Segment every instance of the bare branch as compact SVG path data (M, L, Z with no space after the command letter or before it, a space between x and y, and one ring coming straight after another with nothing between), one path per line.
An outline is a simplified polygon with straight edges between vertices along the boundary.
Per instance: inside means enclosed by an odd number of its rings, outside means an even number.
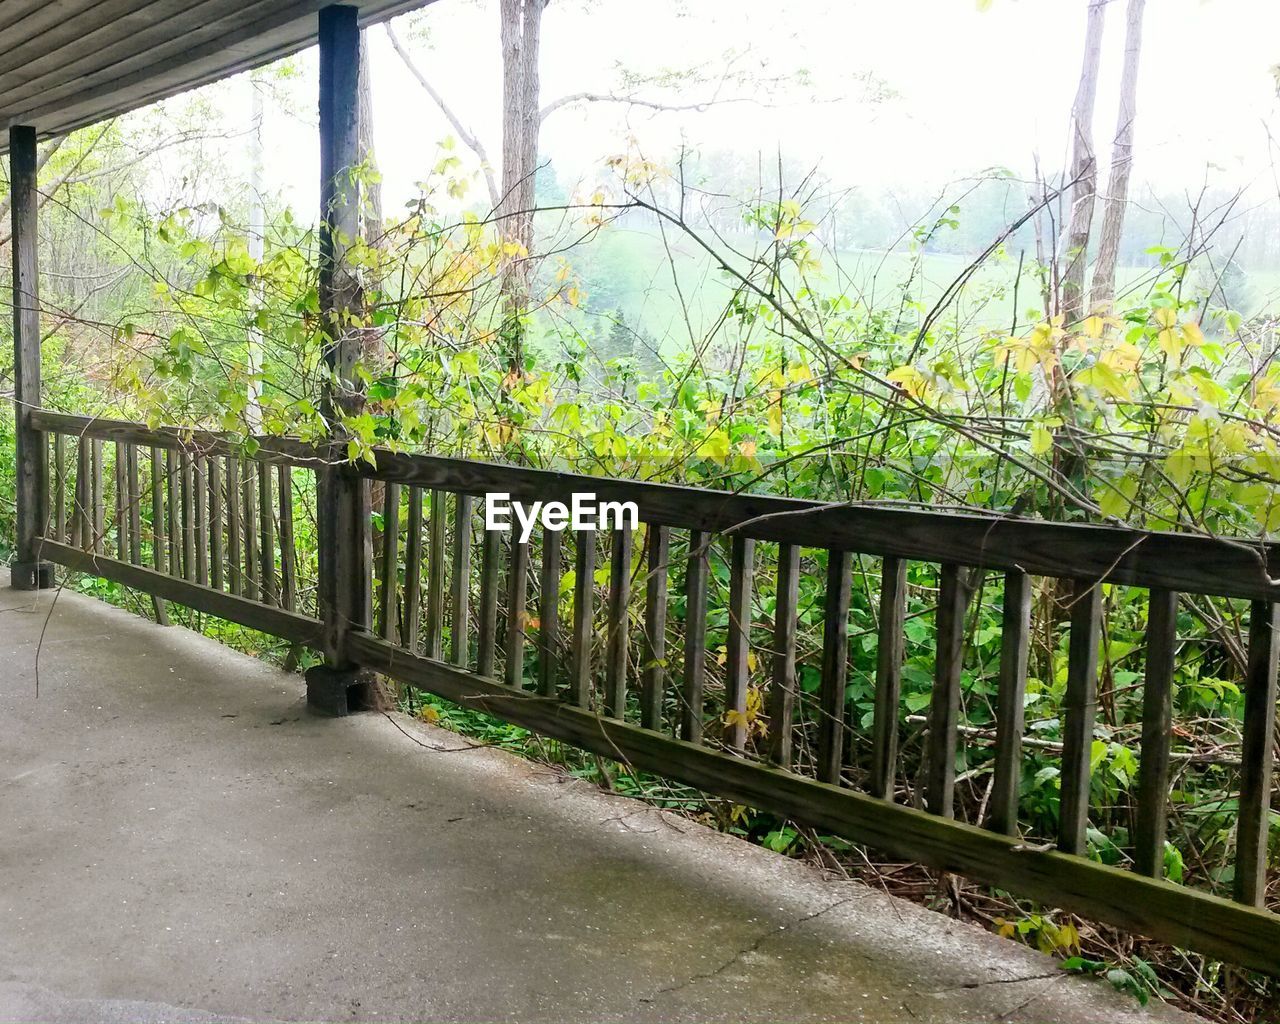
M492 207L497 208L501 198L486 149L480 140L466 129L457 115L421 71L394 31L390 22L385 22L384 28L393 47L407 68L445 116L460 139L480 160Z
M579 103L612 103L630 105L665 112L691 111L704 112L713 106L734 103L754 103L759 102L752 97L736 97L724 99L714 98L699 102L682 104L672 104L653 101L630 95L623 95L582 92L559 97L542 108L539 117L543 122L551 114L563 107Z

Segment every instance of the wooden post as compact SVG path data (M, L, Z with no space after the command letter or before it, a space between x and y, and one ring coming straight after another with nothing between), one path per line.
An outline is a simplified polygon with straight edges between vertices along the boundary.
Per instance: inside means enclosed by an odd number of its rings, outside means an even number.
M322 641L325 665L308 673L308 699L312 706L332 714L344 714L353 709L365 687L348 652L347 639L351 631L370 627L372 544L368 485L348 464L342 416L358 414L365 400L355 370L361 351L361 335L351 327L351 314L359 311L362 301L360 282L344 256L359 234L358 184L352 172L359 161L357 88L360 46L357 7L333 4L319 11L319 111L321 182L320 264L318 287L324 334L323 353L330 377L322 396L322 411L333 439L329 465L318 473L319 606L324 625Z
M47 588L53 586L53 564L39 560L39 544L47 521L47 446L44 434L30 426L30 412L41 404L40 365L40 328L37 247L37 163L36 130L29 126L10 127L10 169L12 236L15 392L16 500L16 555L11 571L11 587L26 590Z

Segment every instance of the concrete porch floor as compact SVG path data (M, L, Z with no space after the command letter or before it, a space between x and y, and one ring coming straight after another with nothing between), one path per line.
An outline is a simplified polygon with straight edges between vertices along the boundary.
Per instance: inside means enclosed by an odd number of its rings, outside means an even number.
M308 714L300 680L181 628L163 628L80 595L15 593L0 577L0 1021L422 1020L607 1021L691 1020L1120 1022L1193 1020L1164 1007L1142 1008L1102 983L1065 975L1040 954L858 884L829 881L808 867L591 787L500 751L468 748L457 736L399 716L367 715L333 721Z

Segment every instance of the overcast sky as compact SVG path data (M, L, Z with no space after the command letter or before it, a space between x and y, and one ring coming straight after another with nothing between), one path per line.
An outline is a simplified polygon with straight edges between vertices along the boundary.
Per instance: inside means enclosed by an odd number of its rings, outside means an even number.
M542 76L544 103L569 92L618 92L621 68L643 73L700 68L715 77L727 62L762 79L804 74L804 82L778 90L766 83L724 87L724 95L761 101L719 105L704 113L655 113L613 104L564 108L547 120L542 148L565 183L598 175L605 158L624 149L630 135L654 155L667 155L680 145L772 155L779 150L802 163L819 165L839 186L932 185L1000 165L1029 173L1036 159L1047 169L1065 164L1070 104L1080 64L1086 0L994 0L983 10L975 0L614 0L552 0L544 18ZM1261 183L1274 194L1267 130L1278 122L1274 65L1280 63L1280 4L1272 0L1148 0L1139 101L1135 178L1166 188L1197 185L1204 176L1229 184ZM496 0L438 0L430 8L395 22L433 83L498 159L501 78ZM370 31L374 74L376 156L385 176L388 212L411 194L450 128L377 29ZM300 75L288 87L294 113L269 104L267 186L303 212L316 204L314 88L315 51L296 60ZM1099 150L1105 156L1112 136L1124 30L1124 0L1113 0L1108 13L1096 126ZM229 123L248 122L248 82L244 76L212 92ZM704 101L711 89L692 86L681 96L651 88L644 95L671 102ZM233 143L227 154L233 174L244 175L243 144ZM883 99L867 91L867 77L884 85Z

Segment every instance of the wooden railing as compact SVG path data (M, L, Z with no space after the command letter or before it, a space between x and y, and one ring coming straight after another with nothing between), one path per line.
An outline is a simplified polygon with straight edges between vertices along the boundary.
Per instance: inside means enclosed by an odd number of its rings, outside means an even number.
M1280 552L1273 546L1200 537L863 505L833 505L565 474L380 450L375 463L347 469L381 485L381 546L375 578L354 589L374 595L343 641L356 664L609 758L876 848L1235 963L1280 975L1280 916L1266 909L1267 844L1273 796ZM33 411L30 425L52 437L49 507L41 557L306 645L320 642L316 568L299 562L293 523L316 512L314 475L328 471L322 451L292 440L263 437L252 450L219 435ZM1163 880L1179 594L1248 601L1248 656L1235 835L1234 899ZM1149 592L1139 780L1130 869L1089 860L1086 828L1098 808L1091 785L1104 583ZM1045 843L1018 833L1033 576L1063 580L1070 634L1062 730L1058 832ZM967 611L982 588L999 596L1002 620L991 789L978 825L954 820ZM937 586L932 608L937 650L922 742L926 769L919 779L901 779L903 657L910 563L927 563ZM582 491L639 506L639 531L540 532L527 545L479 527L480 499L495 491L526 501L566 500ZM877 649L870 723L852 718L849 704L850 614L854 605L873 608ZM800 650L799 619L821 614L820 652ZM825 579L821 605L799 607L803 580ZM880 577L878 588L853 591L855 561ZM763 579L770 609L756 621L752 588ZM804 686L800 666L818 664L817 688Z

